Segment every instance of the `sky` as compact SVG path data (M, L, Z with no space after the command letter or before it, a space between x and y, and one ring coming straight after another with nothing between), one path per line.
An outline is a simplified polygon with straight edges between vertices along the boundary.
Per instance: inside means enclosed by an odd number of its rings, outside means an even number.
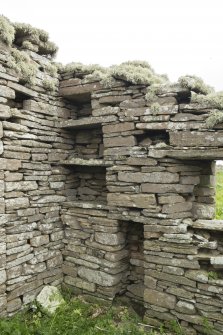
M108 66L130 60L144 60L150 63L157 73L166 73L171 81L176 81L179 76L188 74L202 77L206 83L212 86L218 91L223 89L223 0L88 0L1 0L0 13L6 16L13 22L25 22L49 32L50 38L60 47L56 60L65 64L72 62L81 62L85 64L97 63L104 66Z

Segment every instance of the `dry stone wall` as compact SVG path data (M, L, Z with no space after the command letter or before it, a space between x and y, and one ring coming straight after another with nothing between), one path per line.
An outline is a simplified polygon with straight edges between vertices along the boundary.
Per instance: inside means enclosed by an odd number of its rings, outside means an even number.
M15 50L24 49L24 40L35 44L30 36L21 36L21 30L17 30L13 48L1 41L0 48L0 199L0 315L11 315L34 299L45 284L69 286L75 292L112 300L118 295L126 295L135 303L143 306L145 312L144 321L155 327L176 319L189 334L205 334L204 325L211 327L213 335L222 335L223 328L222 225L222 220L214 220L215 210L215 160L223 158L222 123L209 129L206 120L216 107L210 104L200 104L191 102L192 90L181 85L162 84L161 90L153 91L153 86L133 83L122 74L107 85L83 71L66 70L52 75L46 69L52 68L51 54L43 48L43 40L34 51L24 51L35 68L35 83L27 83L8 61ZM148 90L153 96L153 102L147 99ZM52 82L57 85L52 91Z

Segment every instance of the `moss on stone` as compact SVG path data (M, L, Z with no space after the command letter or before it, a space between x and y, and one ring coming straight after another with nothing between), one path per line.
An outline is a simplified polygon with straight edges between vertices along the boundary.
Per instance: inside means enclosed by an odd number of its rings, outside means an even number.
M38 68L36 63L32 61L28 54L23 51L17 50L19 49L12 48L11 52L11 56L7 63L8 66L14 70L18 75L21 81L28 84L33 85L35 84L35 81L37 73Z
M51 76L55 78L59 77L58 76L58 69L56 65L57 64L51 63L50 63L46 65L44 69L45 69L46 72Z
M183 87L187 88L199 94L203 94L205 95L214 92L214 89L208 85L205 84L203 80L199 77L192 75L185 75L187 76L182 76L178 79L178 83Z
M15 30L13 26L9 20L5 17L2 15L0 15L0 39L8 45L11 46L15 36Z

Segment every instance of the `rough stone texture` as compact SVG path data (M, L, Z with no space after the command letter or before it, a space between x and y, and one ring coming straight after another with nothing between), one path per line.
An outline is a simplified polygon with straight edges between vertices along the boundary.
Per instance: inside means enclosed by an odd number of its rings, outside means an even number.
M65 71L60 74L60 89L53 93L45 90L41 77L54 78L44 72L45 66L51 62L50 58L33 52L29 55L38 67L36 86L22 85L19 77L4 65L10 49L0 42L0 64L1 70L0 102L0 315L12 314L34 300L45 285L59 286L63 283L81 293L85 293L112 300L116 294L124 294L146 307L145 320L156 325L175 318L193 333L200 330L203 316L208 316L214 327L213 334L222 332L222 240L222 222L214 220L215 170L212 161L223 157L223 133L221 124L208 130L205 120L214 109L210 106L190 103L191 91L178 85L162 85L162 92L155 95L156 108L146 98L147 86L134 84L118 79L107 88L97 81L89 81L86 73Z
M42 290L38 295L36 299L37 302L43 310L45 312L49 314L53 314L59 306L65 302L62 296L57 287L51 286L45 286Z

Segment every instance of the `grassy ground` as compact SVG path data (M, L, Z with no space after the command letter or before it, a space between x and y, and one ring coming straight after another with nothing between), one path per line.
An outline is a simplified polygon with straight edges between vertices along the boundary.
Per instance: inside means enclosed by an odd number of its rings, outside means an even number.
M152 335L159 334L155 332L145 332L141 323L141 321L134 312L130 312L126 306L121 306L111 307L90 303L87 302L80 298L72 298L59 308L53 316L49 316L44 313L38 308L35 311L29 310L19 313L10 319L0 319L0 334L3 335L100 335L104 334L113 335L127 335L131 334L136 335L144 335L142 334Z
M216 174L216 219L223 219L223 170L218 170Z

